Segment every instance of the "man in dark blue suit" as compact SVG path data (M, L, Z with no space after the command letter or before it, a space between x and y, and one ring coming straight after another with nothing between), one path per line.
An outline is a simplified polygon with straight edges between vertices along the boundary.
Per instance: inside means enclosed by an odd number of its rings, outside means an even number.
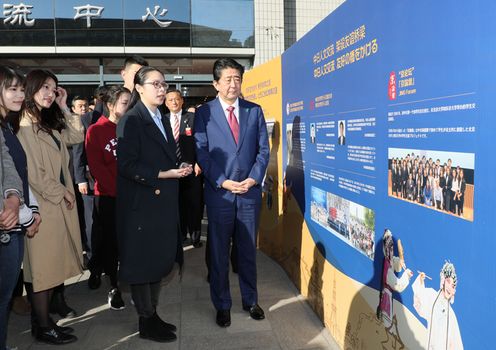
M198 109L195 120L195 135L197 151L197 159L206 180L204 192L209 224L208 234L211 261L210 276L210 289L212 301L217 311L216 322L220 327L227 327L231 324L230 311L232 304L229 287L229 249L232 237L238 253L238 270L243 308L253 319L260 320L264 318L264 313L258 304L258 298L256 276L256 241L261 203L261 186L269 160L269 146L265 120L260 106L239 98L244 70L243 66L231 59L219 59L214 63L213 74L213 84L218 92L218 97Z

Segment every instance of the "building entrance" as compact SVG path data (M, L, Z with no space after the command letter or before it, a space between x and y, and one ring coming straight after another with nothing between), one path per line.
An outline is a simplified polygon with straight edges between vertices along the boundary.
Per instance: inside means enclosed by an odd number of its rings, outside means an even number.
M123 57L89 57L61 56L55 57L51 56L45 57L40 56L26 57L18 57L0 58L0 64L14 67L26 73L34 69L47 69L53 72L58 77L60 84L68 90L70 102L74 96L81 96L90 99L98 86L107 85L122 84L121 71L124 59ZM194 106L215 98L216 92L212 85L212 75L211 70L215 59L211 58L145 57L151 66L157 67L164 72L166 80L172 88L180 90L185 99L185 107ZM248 65L249 61L241 59L241 62Z

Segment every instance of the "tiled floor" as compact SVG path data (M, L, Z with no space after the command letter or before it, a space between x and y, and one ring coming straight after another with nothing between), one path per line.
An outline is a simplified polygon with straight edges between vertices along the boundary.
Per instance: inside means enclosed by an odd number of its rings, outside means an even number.
M215 322L215 311L209 299L209 286L206 280L206 269L204 265L204 248L196 249L187 246L185 253L185 265L182 278L176 273L172 279L162 290L158 313L165 320L178 326L178 340L172 343L162 344L140 339L137 332L137 316L133 307L129 302L130 293L122 294L128 306L123 311L111 311L107 305L107 280L99 290L89 290L86 282L88 271L79 278L68 282L66 289L66 297L69 304L79 312L80 316L70 320L61 320L61 324L72 325L79 340L75 343L60 347L38 343L31 338L29 317L23 317L12 314L10 319L8 343L20 350L27 349L120 349L183 349L187 350L204 349L338 349L331 336L280 267L262 252L258 253L258 273L259 303L266 313L266 320L254 321L242 310L237 275L231 274L231 290L233 299L232 324L229 328L219 328Z

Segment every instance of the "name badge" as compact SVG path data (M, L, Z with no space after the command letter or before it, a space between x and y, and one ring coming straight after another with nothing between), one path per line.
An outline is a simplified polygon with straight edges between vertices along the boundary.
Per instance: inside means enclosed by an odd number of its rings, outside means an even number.
M192 131L190 127L186 127L185 130L186 137L187 136L192 136Z

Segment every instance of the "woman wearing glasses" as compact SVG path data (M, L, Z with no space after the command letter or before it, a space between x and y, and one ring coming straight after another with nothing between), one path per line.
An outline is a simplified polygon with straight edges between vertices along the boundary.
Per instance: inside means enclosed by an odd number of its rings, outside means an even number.
M164 103L167 86L162 72L152 67L142 67L134 77L135 89L132 94L129 109L117 126L118 145L117 150L118 177L117 182L117 234L120 258L120 279L130 284L132 297L139 316L139 329L140 337L160 342L176 341L176 327L161 320L156 311L159 296L161 279L171 272L175 261L181 262L182 256L182 249L178 224L178 178L185 177L192 172L191 166L179 167L176 154L176 145L169 122L163 119L159 108Z

